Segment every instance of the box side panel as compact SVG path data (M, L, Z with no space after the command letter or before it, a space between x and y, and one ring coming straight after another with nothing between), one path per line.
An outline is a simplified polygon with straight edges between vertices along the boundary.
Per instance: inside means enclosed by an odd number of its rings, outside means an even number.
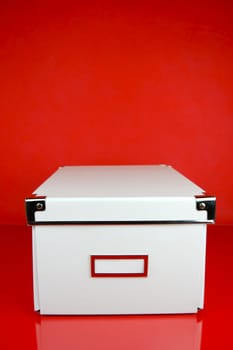
M38 265L37 258L37 245L36 230L36 226L32 226L32 244L33 262L33 285L34 303L34 309L35 311L39 311L40 307L39 298L38 279L38 270L37 263Z
M203 309L204 307L205 287L205 283L206 265L206 246L207 230L207 226L205 225L204 224L202 228L203 230L202 235L202 239L200 242L200 278L202 282L200 284L201 288L200 289L200 299L198 309Z

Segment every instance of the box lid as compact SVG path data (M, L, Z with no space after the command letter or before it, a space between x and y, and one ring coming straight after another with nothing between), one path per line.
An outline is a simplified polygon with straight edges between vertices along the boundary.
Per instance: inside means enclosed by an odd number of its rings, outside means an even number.
M36 189L31 197L26 199L27 218L29 224L70 223L126 223L141 222L145 223L172 222L213 222L215 213L215 197L206 195L205 191L170 166L164 165L150 165L148 166L69 166L61 167L40 186Z

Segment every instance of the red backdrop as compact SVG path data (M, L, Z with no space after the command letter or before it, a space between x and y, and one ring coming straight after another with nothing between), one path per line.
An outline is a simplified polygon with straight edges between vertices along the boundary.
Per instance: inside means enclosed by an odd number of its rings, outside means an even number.
M2 1L0 5L0 54L1 172L0 223L24 224L24 197L30 193L60 165L99 164L153 164L166 163L172 165L209 192L217 195L217 222L222 223L233 223L232 149L233 141L233 11L231 1L158 1L94 1L78 2L62 1L63 5L59 1Z

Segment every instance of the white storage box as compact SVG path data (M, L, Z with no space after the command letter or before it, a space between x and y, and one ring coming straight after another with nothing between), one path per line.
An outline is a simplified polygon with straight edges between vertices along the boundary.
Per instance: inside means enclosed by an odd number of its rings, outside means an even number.
M26 200L27 221L32 226L33 242L33 270L35 310L39 310L41 314L146 314L169 313L196 313L199 308L203 308L205 272L206 230L207 223L213 223L215 218L215 197L206 195L204 191L175 170L171 166L160 165L156 166L73 166L61 167Z

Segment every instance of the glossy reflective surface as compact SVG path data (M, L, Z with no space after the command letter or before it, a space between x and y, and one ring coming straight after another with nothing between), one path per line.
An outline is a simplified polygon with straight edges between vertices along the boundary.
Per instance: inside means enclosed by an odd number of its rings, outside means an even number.
M41 316L33 312L32 291L31 256L31 237L30 228L21 226L1 226L0 231L0 249L1 289L0 293L1 311L1 327L0 348L5 349L31 349L42 350L55 349L59 350L66 349L80 349L84 350L95 349L170 349L177 350L229 349L233 347L232 317L233 309L233 280L232 276L233 266L233 256L232 252L233 240L233 226L216 226L208 226L206 288L205 309L196 315L116 316L87 316L69 317Z

